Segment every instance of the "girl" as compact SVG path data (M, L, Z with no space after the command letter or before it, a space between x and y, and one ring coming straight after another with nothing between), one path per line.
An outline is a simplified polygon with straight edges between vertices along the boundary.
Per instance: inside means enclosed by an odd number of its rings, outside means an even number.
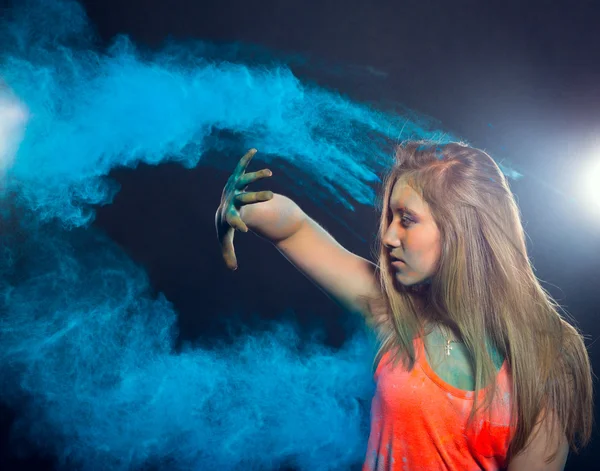
M388 470L563 470L570 447L577 452L576 440L583 446L590 440L593 412L591 366L581 334L560 315L560 308L542 288L529 261L518 206L501 170L487 153L456 142L444 145L412 141L397 147L395 163L384 179L377 246L378 264L348 252L289 198L269 192L245 192L248 183L273 175L268 169L246 174L245 170L256 151L252 150L243 157L227 183L216 216L217 233L227 267L237 269L233 241L234 231L252 231L273 243L281 253L321 289L347 309L361 313L382 342L374 362L376 390L371 409L371 429L363 471Z

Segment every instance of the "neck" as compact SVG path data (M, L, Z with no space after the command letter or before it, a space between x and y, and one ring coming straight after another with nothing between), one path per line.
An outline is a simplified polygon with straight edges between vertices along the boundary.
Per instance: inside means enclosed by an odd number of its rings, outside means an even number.
M461 338L455 332L451 327L444 323L438 320L433 320L429 319L423 321L424 333L426 336L430 335L434 335L435 337L443 339L444 343L448 340L458 343L462 342Z
M426 281L413 285L407 286L406 290L412 300L419 310L423 313L425 313L429 294L430 283Z
M428 278L420 282L406 287L407 291L414 295L419 296L425 296L428 292L431 284L431 280L432 279Z
M437 328L438 330L444 338L445 340L449 340L453 342L461 342L461 340L454 333L449 327L442 324L437 324Z

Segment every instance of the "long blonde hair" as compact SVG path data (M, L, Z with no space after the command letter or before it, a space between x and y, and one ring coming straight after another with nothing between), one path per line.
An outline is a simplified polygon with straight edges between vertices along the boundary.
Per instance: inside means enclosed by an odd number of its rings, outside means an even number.
M394 185L399 178L408 183L428 205L441 234L441 256L426 292L427 319L451 328L470 351L475 370L475 401L469 419L470 424L479 409L489 410L494 396L487 394L482 404L477 403L478 392L484 388L495 391L497 371L489 351L490 346L506 358L512 377L512 400L511 423L515 430L507 456L509 460L525 448L536 422L552 411L565 434L572 450L576 452L590 441L593 418L592 373L588 355L582 336L576 328L565 320L568 315L543 288L535 275L527 253L524 232L517 204L501 169L487 153L460 143L440 144L422 141L411 141L398 146L394 165L385 177L379 203L382 212L375 251L379 261L377 270L382 289L382 298L367 300L373 325L382 343L373 363L375 368L386 351L392 351L395 364L401 361L406 369L412 369L416 359L412 340L424 325L423 311L415 304L410 288L396 283L390 267L388 251L381 242L392 218L389 208L389 199Z

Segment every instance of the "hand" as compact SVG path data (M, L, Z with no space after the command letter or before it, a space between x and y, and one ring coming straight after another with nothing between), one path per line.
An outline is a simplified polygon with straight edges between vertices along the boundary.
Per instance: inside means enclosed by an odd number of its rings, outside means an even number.
M242 232L247 232L248 228L240 216L240 208L244 205L271 200L274 194L270 191L252 192L245 192L247 185L262 178L273 176L269 169L263 169L259 171L246 174L245 171L250 161L258 150L252 149L242 157L233 173L229 178L222 193L221 202L216 212L215 221L218 239L221 246L222 254L227 267L233 270L238 270L237 261L233 244L233 240L236 229Z

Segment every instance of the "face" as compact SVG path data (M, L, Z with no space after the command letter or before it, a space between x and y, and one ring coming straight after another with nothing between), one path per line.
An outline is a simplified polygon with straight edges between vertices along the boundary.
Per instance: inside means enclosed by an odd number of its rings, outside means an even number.
M405 262L390 266L398 282L408 286L424 281L432 275L436 267L441 252L440 232L429 210L428 206L413 189L401 181L397 181L393 188L389 203L392 219L385 233L382 241L390 255L401 259Z

